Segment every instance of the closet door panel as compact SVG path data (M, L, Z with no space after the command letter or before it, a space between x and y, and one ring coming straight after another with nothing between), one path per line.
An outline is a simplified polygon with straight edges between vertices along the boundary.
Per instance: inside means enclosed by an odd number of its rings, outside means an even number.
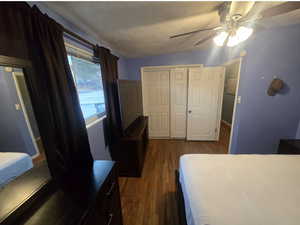
M221 112L223 94L224 82L224 77L225 71L223 67L206 67L202 68L196 68L190 69L189 74L188 114L187 131L187 140L217 140L219 135L220 118Z
M143 71L143 83L144 115L149 116L149 136L153 138L158 137L158 138L163 137L170 137L170 127L169 123L170 117L170 72L167 70L163 70L159 71Z
M174 138L185 138L186 136L186 116L187 110L186 112L187 106L187 68L177 68L171 70L170 80L171 82L170 88L171 88L170 92L171 104L171 137Z

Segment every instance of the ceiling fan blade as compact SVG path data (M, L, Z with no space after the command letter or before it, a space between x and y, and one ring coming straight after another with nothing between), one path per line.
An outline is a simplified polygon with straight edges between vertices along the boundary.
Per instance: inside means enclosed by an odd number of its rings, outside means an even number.
M254 1L232 1L230 6L229 15L232 16L236 15L237 14L242 16L243 17L244 17L250 12L253 7L255 3Z
M253 18L249 17L249 19L247 16L246 18L242 18L239 22L240 25L252 24L256 24L261 18L257 17L251 17Z
M197 46L207 41L212 38L216 35L216 32L215 32L211 34L210 35L203 39L202 39L196 43L195 42L195 46Z
M272 17L286 13L296 10L300 8L300 2L298 2L294 1L296 2L289 2L283 3L274 7L267 9L261 12L262 19L263 18L268 18Z
M267 29L266 27L259 23L259 19L255 19L253 20L249 20L241 22L240 25L248 27L250 27L254 28L255 32L259 32L263 31Z
M231 4L231 2L224 2L219 6L218 10L219 20L221 24L227 23L226 22L226 18L229 12Z
M217 30L221 29L223 27L219 26L217 26L210 28L206 28L193 31L185 33L179 34L172 36L170 36L170 39L179 37L188 35L204 31Z

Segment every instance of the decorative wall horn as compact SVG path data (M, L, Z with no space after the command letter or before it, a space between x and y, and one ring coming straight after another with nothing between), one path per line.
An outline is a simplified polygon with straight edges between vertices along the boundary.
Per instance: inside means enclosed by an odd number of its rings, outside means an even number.
M268 89L267 94L270 96L275 96L284 86L284 82L282 80L278 79L273 79L273 80L270 85Z

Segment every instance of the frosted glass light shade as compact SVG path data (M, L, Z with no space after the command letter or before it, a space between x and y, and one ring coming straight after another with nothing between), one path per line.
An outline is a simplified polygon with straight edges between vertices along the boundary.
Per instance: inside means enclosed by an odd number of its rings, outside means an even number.
M246 40L252 35L253 31L253 29L252 28L244 27L243 26L238 28L235 35L229 37L229 39L227 45L228 47L232 47L237 45L242 42Z
M246 40L251 36L253 32L253 28L251 28L242 26L240 27L239 27L236 33L237 38L238 36L239 42L242 42Z
M253 28L251 28L242 26L238 28L235 34L236 35L231 35L229 36L227 45L228 47L232 47L237 45L242 42L246 40L251 36L253 32ZM223 31L213 38L214 41L217 46L223 46L225 41L229 34L227 32Z
M213 39L216 45L219 46L223 46L226 39L228 35L228 33L223 31L224 32L219 33L218 35L213 38L215 39Z

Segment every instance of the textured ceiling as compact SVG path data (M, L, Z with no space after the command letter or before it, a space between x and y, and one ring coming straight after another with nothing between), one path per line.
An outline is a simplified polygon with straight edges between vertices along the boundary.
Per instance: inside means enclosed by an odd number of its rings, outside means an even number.
M180 38L170 40L169 36L184 32L188 32L196 29L209 27L219 24L219 18L217 8L223 2L48 2L44 3L45 5L77 26L84 31L97 35L100 39L108 43L117 51L121 54L128 57L137 57L177 52L207 48L211 46L212 42L208 41L197 47L193 46L196 42L210 34L210 32L204 32ZM275 24L285 25L292 22L289 17L279 16L276 23L272 20L266 21L265 25L270 27ZM292 12L293 23L300 22L299 13ZM265 7L269 7L274 4L279 3L255 3L261 4Z

